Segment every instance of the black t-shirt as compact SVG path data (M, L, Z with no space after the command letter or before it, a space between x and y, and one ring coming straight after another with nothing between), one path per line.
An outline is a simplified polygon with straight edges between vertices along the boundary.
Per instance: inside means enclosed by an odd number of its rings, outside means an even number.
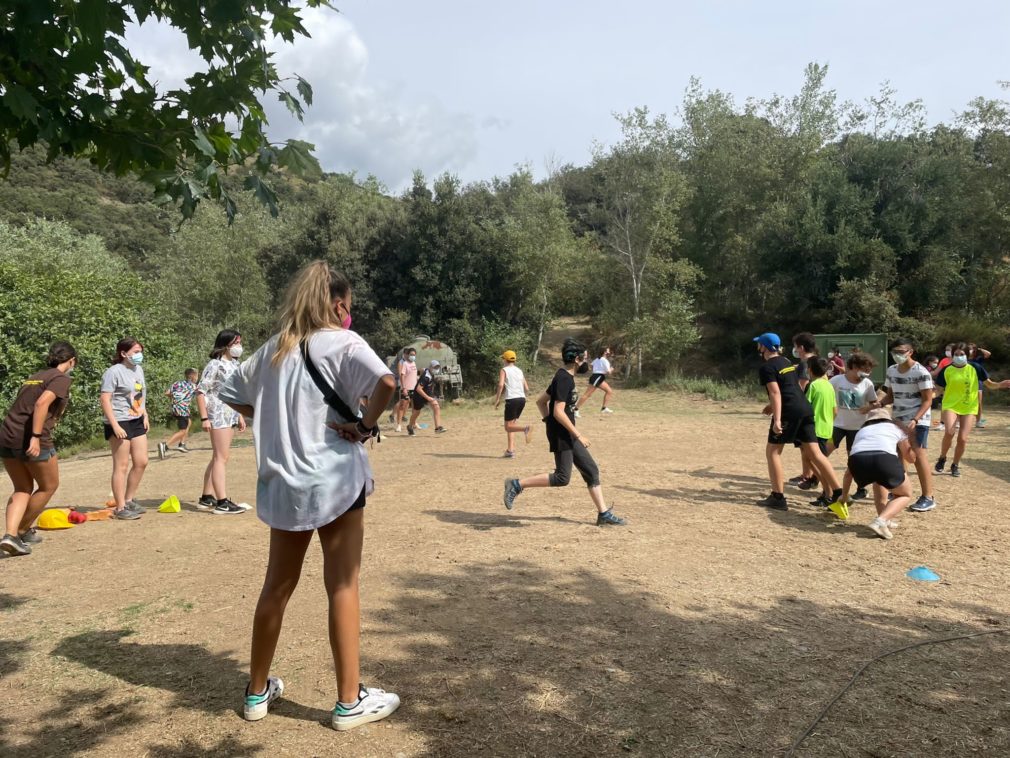
M779 385L782 401L782 419L795 419L814 414L805 395L798 385L798 374L797 367L784 357L779 355L765 361L759 370L760 385L765 386L773 382Z
M437 398L439 390L438 383L428 369L425 369L419 379L417 386L423 391L425 395L431 398Z
M573 449L573 442L571 434L554 418L554 410L557 403L565 403L565 414L574 426L575 422L574 410L579 398L574 377L564 368L558 370L547 390L550 399L546 424L550 452L559 452Z

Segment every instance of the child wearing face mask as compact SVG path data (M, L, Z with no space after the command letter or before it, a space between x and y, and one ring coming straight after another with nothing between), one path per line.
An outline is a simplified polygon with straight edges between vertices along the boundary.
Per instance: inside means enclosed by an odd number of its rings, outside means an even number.
M984 367L968 359L966 343L958 343L953 346L950 365L939 371L935 383L944 389L942 405L942 414L944 433L940 456L934 467L935 472L940 473L944 471L949 450L953 442L956 425L957 442L950 470L951 477L961 476L959 465L979 412L979 387L984 385L988 389L1010 389L1010 380L996 382L992 380Z
M203 430L209 432L212 448L212 457L205 471L202 492L197 505L198 509L212 512L216 515L236 515L244 513L246 509L230 500L227 494L226 469L235 427L241 432L246 429L245 419L220 399L219 394L222 386L239 368L238 360L243 353L240 334L236 330L226 329L218 333L211 355L211 360L204 369L196 396Z
M118 341L110 368L105 371L101 385L100 403L105 417L104 436L110 445L113 462L111 485L115 505L114 518L121 520L134 520L142 516L142 509L135 497L148 462L147 439L149 420L146 408L146 383L142 365L144 356L141 344L131 336Z
M415 389L418 382L418 372L416 362L416 349L409 348L404 351L404 358L399 364L398 368L400 397L395 408L395 432L401 432L403 417L411 406Z
M829 455L845 441L847 453L851 453L857 431L864 425L867 413L875 407L879 407L875 387L870 377L875 361L870 355L860 352L854 352L848 357L845 373L832 378L830 382L836 393L836 405L837 409L831 443L828 450ZM868 497L865 488L858 488L851 499L858 500ZM827 507L830 503L822 496L813 505ZM843 487L847 492L851 476L847 470L843 482Z

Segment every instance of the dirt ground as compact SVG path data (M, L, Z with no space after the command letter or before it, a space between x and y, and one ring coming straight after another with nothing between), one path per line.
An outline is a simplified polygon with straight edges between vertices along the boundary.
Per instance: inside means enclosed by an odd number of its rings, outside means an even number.
M341 735L327 728L336 690L328 646L318 550L312 550L286 619L274 672L286 681L287 695L265 721L247 724L238 715L246 677L251 616L265 567L267 529L253 514L224 519L193 510L210 447L204 435L194 437L194 453L151 463L139 498L152 508L172 493L187 501L181 514L148 513L140 522L97 522L50 534L32 557L0 560L0 754L7 756L383 756L782 755L861 665L874 656L915 641L1010 628L1006 549L1010 415L990 412L990 427L973 435L960 480L938 477L935 512L903 516L895 539L887 544L865 529L872 505L858 504L846 525L820 516L794 490L789 513L767 512L752 503L767 493L763 449L766 424L756 404L723 403L630 390L619 395L610 418L587 412L580 423L600 464L607 498L631 524L624 529L597 529L584 487L524 492L510 514L500 503L503 478L549 471L551 460L540 428L514 460L501 459L505 437L489 404L448 409L445 434L391 435L371 452L378 488L368 504L362 587L364 681L399 693L404 704L390 720ZM1006 670L1009 636L1001 634L919 648L873 664L796 752L805 756L952 756L1010 754L1010 708ZM65 461L56 505L97 506L107 498L110 458L94 454ZM237 447L230 466L233 500L255 502L253 449ZM923 563L943 577L935 584L911 581L904 572ZM789 451L786 471L797 473L798 455Z

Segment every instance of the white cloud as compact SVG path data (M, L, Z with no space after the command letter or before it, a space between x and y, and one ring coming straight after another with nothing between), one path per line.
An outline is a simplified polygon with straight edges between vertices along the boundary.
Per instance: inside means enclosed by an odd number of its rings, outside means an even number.
M264 105L269 119L271 140L303 139L316 145L316 154L325 170L375 175L394 191L408 186L414 168L422 170L429 177L445 171L459 172L473 162L477 154L477 129L470 115L450 112L436 98L422 93L409 93L369 76L368 68L368 48L346 17L325 9L307 9L302 12L311 38L296 37L295 44L271 43L280 76L300 75L310 83L314 92L314 105L307 109L301 124L273 94L267 94ZM137 58L152 68L149 76L166 89L180 86L189 75L204 68L201 58L187 48L183 34L165 25L149 22L129 30L126 43Z

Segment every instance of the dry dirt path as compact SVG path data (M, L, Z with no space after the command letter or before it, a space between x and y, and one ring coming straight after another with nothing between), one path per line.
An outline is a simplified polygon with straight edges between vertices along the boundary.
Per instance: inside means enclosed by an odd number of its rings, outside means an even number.
M99 522L51 534L30 558L0 560L0 756L34 756L501 756L608 755L734 756L779 755L867 658L912 641L1010 627L1007 484L1010 474L1010 416L991 412L990 428L974 435L960 480L938 479L938 510L922 516L905 515L894 541L886 544L863 528L871 506L855 506L853 524L833 524L802 504L787 513L769 513L751 504L766 493L763 453L765 422L755 405L718 404L656 393L623 392L611 418L587 413L581 423L601 466L607 497L631 523L624 529L597 529L583 487L523 493L511 514L500 505L503 477L548 471L551 461L541 434L512 461L499 458L505 445L497 414L485 406L448 409L446 435L392 436L372 453L379 489L369 502L362 584L364 678L400 694L404 705L389 721L340 735L325 727L335 694L326 630L318 550L312 549L287 616L275 668L288 693L268 719L249 725L237 714L246 677L250 622L265 563L267 530L252 514L226 519L188 509L176 515L149 513L137 523ZM924 648L880 661L865 674L798 752L808 756L1007 755L1010 751L1005 635ZM194 453L151 464L140 497L149 506L174 493L192 503L209 453L206 438L196 437ZM56 505L97 505L107 498L109 458L99 455L66 460ZM236 448L230 468L233 499L254 502L253 450ZM939 584L913 583L904 572L925 563L943 576ZM799 456L787 452L788 473L795 473Z

